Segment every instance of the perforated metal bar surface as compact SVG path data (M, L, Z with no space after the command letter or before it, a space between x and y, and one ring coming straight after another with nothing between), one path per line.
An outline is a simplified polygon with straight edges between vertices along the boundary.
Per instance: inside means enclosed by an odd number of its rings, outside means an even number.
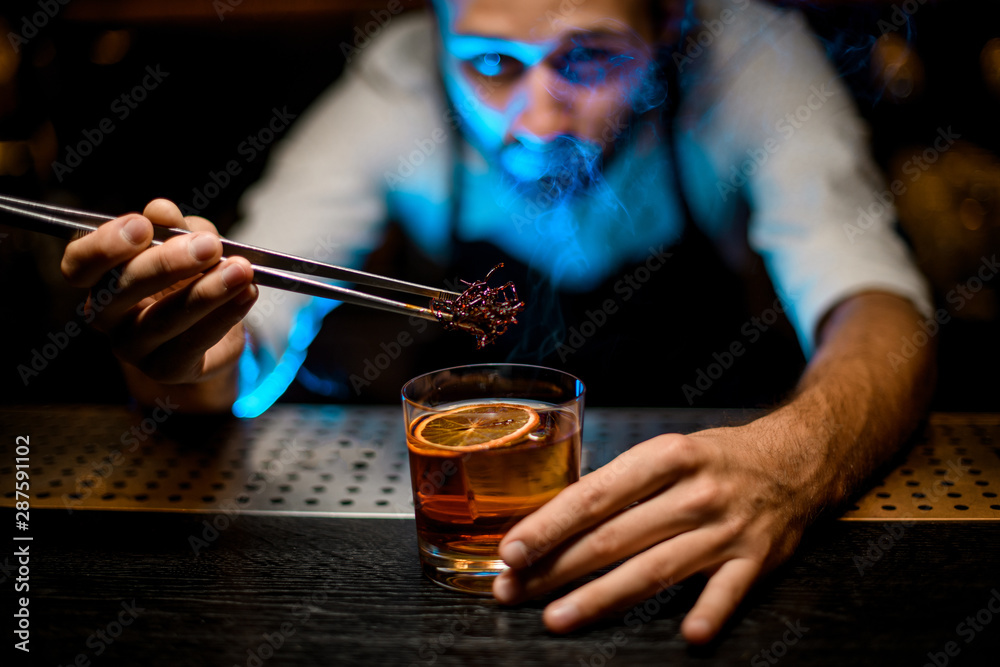
M905 459L864 495L841 519L850 520L1000 520L1000 415L986 415L934 414L923 433L906 452Z
M31 507L42 508L207 512L233 511L356 517L411 517L413 512L401 409L393 407L315 406L278 405L254 420L191 420L170 416L163 410L146 415L105 407L6 408L0 411L0 506L14 506L15 437L30 437ZM844 514L844 520L1000 520L1000 415L933 415L902 463ZM707 410L588 409L585 414L583 473L594 470L631 445L663 432L685 433L739 419L741 414Z

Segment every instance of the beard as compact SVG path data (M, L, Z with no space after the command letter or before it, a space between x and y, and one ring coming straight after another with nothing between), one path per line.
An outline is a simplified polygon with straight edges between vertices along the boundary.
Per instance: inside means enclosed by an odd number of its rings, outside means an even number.
M565 202L577 195L588 194L602 179L603 156L601 146L564 135L537 147L518 142L507 145L499 151L499 163L508 187L522 195L537 193L554 202Z

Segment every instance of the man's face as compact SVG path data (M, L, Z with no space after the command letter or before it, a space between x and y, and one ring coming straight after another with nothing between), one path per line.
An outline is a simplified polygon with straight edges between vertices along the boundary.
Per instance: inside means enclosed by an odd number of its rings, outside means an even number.
M531 181L552 176L554 165L566 172L568 162L585 171L608 155L633 113L662 103L662 93L653 83L652 50L653 32L646 0L440 0L437 4L443 46L442 63L445 84L474 144L518 181Z

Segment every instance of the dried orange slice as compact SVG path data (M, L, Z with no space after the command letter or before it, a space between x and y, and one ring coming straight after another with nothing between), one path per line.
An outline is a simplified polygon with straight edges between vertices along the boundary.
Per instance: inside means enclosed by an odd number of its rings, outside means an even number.
M418 443L447 449L478 450L490 449L516 443L538 426L540 419L536 411L524 405L501 403L468 405L428 417L417 424L413 436Z

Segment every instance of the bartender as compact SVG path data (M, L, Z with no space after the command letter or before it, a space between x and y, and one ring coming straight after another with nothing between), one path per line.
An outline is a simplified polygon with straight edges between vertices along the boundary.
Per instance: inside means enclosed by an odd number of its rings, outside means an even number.
M571 487L509 531L500 553L511 569L496 579L493 593L500 602L517 604L624 559L624 563L546 606L544 622L555 633L573 630L701 572L708 582L681 627L689 642L709 642L758 578L792 554L807 524L843 503L910 433L928 403L934 351L928 345L904 358L897 353L931 311L927 291L885 209L859 236L844 231L882 187L866 149L866 130L801 15L752 0L647 1L440 0L429 13L395 17L378 39L353 55L347 72L298 123L274 154L265 179L247 194L237 240L343 265L376 265L388 255L448 280L481 278L494 264L505 264L495 275L515 282L527 304L518 324L486 355L461 350L455 338L432 336L400 350L394 373L497 358L556 366L581 375L594 402L697 406L705 396L751 406L779 374L764 334L788 322L804 367L779 406L749 424L647 439ZM325 366L312 358L323 344L333 357L355 337L393 341L360 325L348 308L256 288L249 262L235 256L224 261L214 225L160 199L68 245L62 271L74 285L97 287L119 266L121 291L93 320L111 339L136 398L148 403L167 393L185 409L260 414L293 380L366 399L377 381L357 357ZM746 283L764 278L754 259L760 257L775 298L756 311L744 298ZM189 228L197 233L151 248L152 224Z

